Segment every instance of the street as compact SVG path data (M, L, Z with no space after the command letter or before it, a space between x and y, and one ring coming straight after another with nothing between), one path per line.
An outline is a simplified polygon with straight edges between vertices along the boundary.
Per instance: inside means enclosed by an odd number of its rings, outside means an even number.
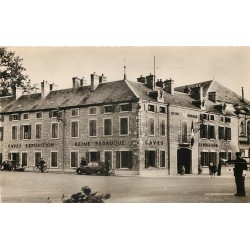
M218 176L211 178L208 174L200 175L170 176L164 177L116 176L112 176L78 175L74 173L60 173L56 172L42 173L35 173L30 171L22 172L14 172L4 171L0 173L1 202L6 203L40 203L53 202L58 203L63 202L61 198L63 194L68 198L74 193L80 192L82 186L89 186L93 192L98 192L98 194L103 194L107 193L111 194L111 198L105 201L108 203L245 203L250 202L250 196L242 197L235 197L234 194L236 190L234 178L231 173L223 176ZM246 180L246 192L250 194L249 176Z

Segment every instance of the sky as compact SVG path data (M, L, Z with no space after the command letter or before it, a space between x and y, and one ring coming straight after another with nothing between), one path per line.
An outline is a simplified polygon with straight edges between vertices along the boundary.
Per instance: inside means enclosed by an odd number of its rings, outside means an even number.
M50 47L28 46L26 47L8 47L9 50L13 51L23 59L23 65L26 69L32 83L39 83L44 80L57 85L58 89L69 88L72 86L72 77L83 77L90 83L90 74L95 73L98 75L104 74L108 81L113 81L123 79L124 73L124 65L126 65L126 74L128 80L135 81L141 75L145 76L154 73L154 56L155 58L155 65L156 79L174 79L175 86L179 86L196 83L213 79L237 93L241 95L242 91L241 87L244 87L244 97L250 100L250 47L230 46L181 46L177 47L169 46L122 46L118 47L112 46L94 46L90 47L86 46L79 47L75 46L58 46Z

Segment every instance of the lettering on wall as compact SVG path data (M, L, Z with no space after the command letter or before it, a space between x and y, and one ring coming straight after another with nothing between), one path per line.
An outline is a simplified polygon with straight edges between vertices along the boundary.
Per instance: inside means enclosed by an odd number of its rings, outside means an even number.
M155 145L163 145L164 143L164 141L154 140L146 140L145 143L147 145L152 145L150 146Z
M89 142L91 141L83 142L76 142L75 141L74 146L78 147L82 147L97 146L114 146L125 145L125 141L123 140L108 140L106 141L97 141Z
M13 148L11 149L18 148L23 148L21 147L30 148L45 147L53 147L56 145L53 143L33 143L29 144L24 144L26 145L18 144L8 144L8 148Z
M218 144L216 143L199 143L199 147L218 147Z

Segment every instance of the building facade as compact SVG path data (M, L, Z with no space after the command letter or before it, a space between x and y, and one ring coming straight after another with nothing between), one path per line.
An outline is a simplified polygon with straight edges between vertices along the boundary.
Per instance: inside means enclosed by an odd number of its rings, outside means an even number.
M14 95L0 97L1 106L0 115L0 161L8 159L20 161L26 167L37 165L42 156L52 170L73 171L79 166L81 156L85 157L88 162L110 160L111 167L115 169L116 174L137 175L173 175L179 173L181 166L185 166L186 174L197 173L199 165L206 166L211 162L218 163L219 158L230 158L238 149L238 118L229 104L222 108L220 103L211 101L211 97L204 84L174 89L174 81L170 79L163 82L159 79L156 83L153 75L138 78L136 82L127 80L125 75L121 81L108 82L104 75L99 76L93 73L89 85L85 79L72 78L72 88L61 90L54 90L52 85L45 82L41 82L41 93L22 95L18 89L14 90Z

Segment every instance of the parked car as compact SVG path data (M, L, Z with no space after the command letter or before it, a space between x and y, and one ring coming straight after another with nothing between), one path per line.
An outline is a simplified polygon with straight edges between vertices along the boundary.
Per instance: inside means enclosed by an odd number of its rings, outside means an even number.
M89 162L86 166L82 165L81 166L77 168L76 173L80 175L83 174L89 174L104 175L105 173L105 164L104 162L98 161L99 162L91 161L93 162Z
M5 170L12 171L24 171L25 169L20 163L16 161L6 160L7 161L3 161L1 164L1 171Z

